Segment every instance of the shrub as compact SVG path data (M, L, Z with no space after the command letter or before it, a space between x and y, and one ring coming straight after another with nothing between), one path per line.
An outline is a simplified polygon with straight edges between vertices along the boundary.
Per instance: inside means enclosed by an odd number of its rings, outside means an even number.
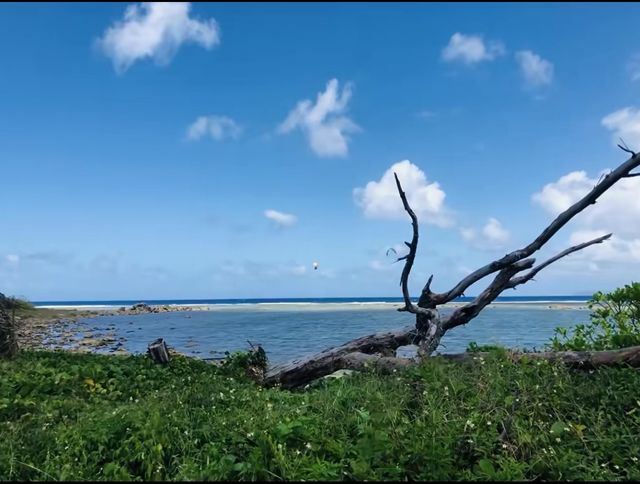
M576 325L571 332L566 328L556 328L554 336L549 345L553 350L608 350L640 345L640 283L635 282L608 293L598 292L594 294L588 305L591 311L590 323Z
M7 298L4 294L0 293L0 358L5 357L12 357L16 355L18 351L15 317L16 307L16 298Z

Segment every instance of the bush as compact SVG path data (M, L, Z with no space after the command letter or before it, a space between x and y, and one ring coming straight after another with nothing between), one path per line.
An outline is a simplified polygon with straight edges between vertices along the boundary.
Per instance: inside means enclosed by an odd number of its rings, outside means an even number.
M16 308L16 301L20 301L13 298L7 298L4 294L0 293L0 358L7 357L12 357L16 355L18 351L15 316Z
M634 282L609 293L597 292L588 303L591 311L590 323L576 325L571 332L566 328L555 328L555 334L549 345L554 350L572 350L576 351L591 350L609 350L640 345L640 283Z

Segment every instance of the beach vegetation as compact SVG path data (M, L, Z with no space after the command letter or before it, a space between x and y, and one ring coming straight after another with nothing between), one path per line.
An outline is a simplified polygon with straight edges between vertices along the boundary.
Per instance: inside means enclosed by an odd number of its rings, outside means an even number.
M570 350L576 351L599 350L611 350L640 345L640 283L634 282L607 293L601 292L595 293L587 305L591 311L590 320L583 324L578 324L571 329L559 327L555 329L555 334L550 343L550 348L555 351Z
M481 362L453 363L436 356L416 367L385 374L365 370L340 379L323 379L308 388L295 391L259 386L244 375L249 356L237 354L225 365L217 365L175 354L169 366L156 365L146 356L113 356L46 351L23 351L16 359L0 361L0 480L521 480L640 480L640 437L637 430L640 425L639 372L633 369L608 367L589 372L571 370L562 365L545 361L533 363L513 362L499 351L476 356Z

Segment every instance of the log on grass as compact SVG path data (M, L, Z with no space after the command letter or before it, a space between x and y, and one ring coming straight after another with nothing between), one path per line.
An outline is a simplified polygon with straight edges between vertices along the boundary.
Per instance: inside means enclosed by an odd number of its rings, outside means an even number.
M419 359L401 358L364 353L352 349L356 346L352 342L332 350L332 355L324 352L309 358L271 369L268 373L264 383L270 385L279 383L284 388L296 388L307 384L316 379L342 369L361 370L369 368L384 371L405 368L419 364ZM534 361L545 360L553 362L559 362L569 367L577 369L594 369L600 367L625 366L640 368L640 345L616 350L600 351L568 351L546 352L510 352L509 356L512 361ZM445 354L437 356L450 361L461 362L473 362L481 357L488 357L492 353L482 352L471 353L466 352L458 354ZM353 351L344 351L349 347Z
M292 388L302 386L316 379L327 375L341 369L358 369L363 362L363 358L352 354L373 355L378 355L383 358L394 359L395 351L398 347L414 344L418 336L416 329L411 326L394 332L379 333L359 338L341 346L329 349L307 358L293 361L273 367L267 371L264 380L265 385L279 385L285 388ZM379 364L391 364L386 359Z

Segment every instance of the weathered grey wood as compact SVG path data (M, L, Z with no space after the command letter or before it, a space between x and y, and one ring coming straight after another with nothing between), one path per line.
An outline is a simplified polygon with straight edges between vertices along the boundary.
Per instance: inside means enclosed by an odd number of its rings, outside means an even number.
M525 247L514 251L476 270L463 279L453 288L445 293L431 294L429 300L434 305L446 303L462 295L466 289L476 282L490 274L498 271L517 261L528 257L541 248L547 242L576 215L591 205L596 203L597 199L617 182L623 178L628 178L632 170L640 166L640 154L632 153L631 157L608 174L588 193L581 199L556 217L540 234L535 240Z
M170 362L170 358L167 346L163 338L159 338L154 341L148 345L148 352L151 358L157 363L165 365Z
M447 318L443 325L445 332L461 324L465 324L479 314L481 310L493 301L507 286L512 277L517 273L533 266L535 259L525 259L516 262L500 271L489 286L476 297L472 302L457 309Z
M390 371L414 366L425 360L384 356L377 354L369 354L355 351L345 353L337 352L329 358L324 357L320 354L308 359L293 362L280 367L276 367L269 371L264 381L265 385L274 385L279 384L285 388L294 388L303 386L321 377L342 369L360 370L371 369L382 371ZM517 352L510 352L509 357L513 362L522 360L535 361L544 360L561 363L572 368L581 369L592 369L600 367L619 366L627 366L640 368L640 345L617 350L601 351L584 351L580 352L572 351L527 353ZM488 357L491 353L484 352L470 353L466 352L458 354L444 354L432 358L443 358L451 361L465 363L473 363L481 357Z
M264 382L267 386L279 384L283 387L290 388L303 385L318 378L348 367L349 363L355 363L354 359L343 358L355 352L370 355L378 354L388 357L393 354L398 347L414 344L418 337L416 329L411 326L397 331L374 334L359 338L344 345L329 349L307 358L296 360L270 368L265 375Z
M634 346L616 350L596 351L570 351L548 352L534 352L530 353L514 352L510 352L509 356L512 361L520 361L524 359L531 361L545 360L559 362L572 368L587 369L593 369L602 366L628 366L637 368L640 367L640 346ZM481 356L486 357L489 353L481 352L476 353L468 353L441 355L440 356L446 359L460 362L469 361Z
M609 239L612 235L610 232L609 234L596 238L584 243L573 246L563 251L532 269L526 274L518 277L512 278L507 285L507 288L514 288L517 286L525 283L532 279L538 273L543 269L560 259L570 254L583 249L592 245L599 244Z
M486 265L468 275L446 293L435 293L431 291L432 275L424 286L417 305L411 301L408 280L416 255L419 236L417 218L410 206L397 176L394 172L397 189L405 210L411 218L413 234L411 242L404 242L410 250L408 254L397 259L405 261L400 281L405 306L398 309L416 314L416 328L400 330L394 339L384 335L372 335L357 339L337 348L327 350L312 357L282 365L269 370L265 379L266 384L280 383L284 386L297 386L340 369L349 369L366 361L380 361L380 355L389 358L398 346L409 344L418 344L418 355L424 359L436 350L442 338L448 330L467 323L476 316L505 290L528 282L545 267L570 254L609 239L609 234L569 248L534 268L535 259L527 258L539 249L577 214L596 202L599 197L621 179L637 175L629 173L640 165L640 155L622 147L632 156L602 179L588 194L559 215L528 245ZM436 307L450 301L463 294L466 289L479 280L495 272L499 273L490 284L471 302L457 309L443 321ZM408 339L412 340L395 346L396 341ZM530 269L526 274L516 277L517 273ZM395 365L384 359L384 365Z

